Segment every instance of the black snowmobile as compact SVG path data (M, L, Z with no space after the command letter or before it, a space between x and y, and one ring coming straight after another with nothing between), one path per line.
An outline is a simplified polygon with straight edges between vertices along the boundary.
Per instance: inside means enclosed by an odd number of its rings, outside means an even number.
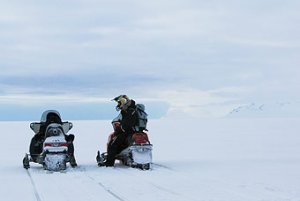
M29 163L34 162L43 165L44 169L52 171L58 171L65 170L68 161L73 168L77 166L74 156L74 148L73 144L74 136L73 134L67 135L68 131L72 129L73 125L71 122L62 122L60 116L59 112L52 110L46 110L42 115L40 122L34 122L30 124L30 128L34 131L35 134L31 141L30 146L30 153L25 155L23 162L23 166L26 170L30 167Z

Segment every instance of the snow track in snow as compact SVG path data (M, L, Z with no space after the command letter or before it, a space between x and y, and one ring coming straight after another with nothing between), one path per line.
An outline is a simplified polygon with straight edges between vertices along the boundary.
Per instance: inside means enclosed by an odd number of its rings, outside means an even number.
M65 172L50 172L45 170L41 167L34 167L28 170L27 173L30 179L35 196L36 201L71 201L75 200L98 201L99 199L107 201L134 201L141 197L146 201L180 200L199 201L208 200L213 194L216 200L226 200L223 198L229 198L233 201L240 201L238 200L250 201L257 200L256 195L246 191L240 190L241 188L233 184L226 180L208 176L200 172L197 179L200 179L196 187L191 182L191 176L189 172L182 172L181 170L170 168L164 165L154 165L152 169L145 171L127 167L117 163L115 167L99 167L96 165L84 165L73 169L69 167ZM288 201L289 195L280 195L275 192L278 197ZM272 191L268 196L264 190L262 197L272 197ZM163 174L164 180L159 179Z
M147 189L156 189L153 191L157 191L158 190L165 194L166 193L170 195L171 196L181 196L180 193L173 191L175 190L168 189L168 188L156 183L155 182L145 178L144 177L141 181L138 177L136 180L135 175L135 173L128 169L120 168L116 170L120 171L123 175L129 175L131 179L131 180L140 185L142 182L144 186L147 186ZM138 171L140 170L135 170ZM152 191L154 190L149 190ZM134 169L133 171L135 171Z
M151 163L152 167L159 167L164 168L169 170L173 170L173 169L165 165L156 163L152 163L152 165Z
M29 170L27 169L26 171L31 183L35 197L37 201L41 201L41 199L38 192L34 181Z
M121 201L125 201L127 200L123 198L115 192L111 190L112 189L102 183L101 181L97 180L91 176L87 173L86 168L82 168L78 169L81 170L79 171L85 174L85 176L98 185L102 188L108 193L118 200Z
M128 201L120 198L117 194L113 192L109 192L108 187L100 186L100 181L94 181L85 174L81 167L73 169L69 167L66 171L60 172L50 172L41 168L43 167L34 167L27 172L31 175L31 179L34 187L34 191L36 195L37 201L71 201L75 200L94 201L98 201L101 197L101 200L114 201Z
M98 173L92 172L88 173L93 179L97 181L103 173L101 172L110 172L111 178L103 178L103 180L109 188L122 193L126 192L127 195L125 196L127 200L135 200L139 197L143 196L143 200L154 200L158 201L167 200L186 200L195 201L199 200L188 196L176 191L176 189L160 184L160 181L156 179L156 174L160 174L162 170L166 174L170 174L170 170L165 168L161 168L161 167L149 170L141 170L124 166L116 163L116 167L112 168L100 167ZM127 185L120 186L119 183L123 183L127 180ZM152 175L155 176L153 179Z
M117 199L117 200L121 201L125 201L126 200L122 198L114 192L108 187L104 185L104 184L99 181L97 181L92 177L88 175L86 176L91 179L91 180L95 182L100 186L107 192Z

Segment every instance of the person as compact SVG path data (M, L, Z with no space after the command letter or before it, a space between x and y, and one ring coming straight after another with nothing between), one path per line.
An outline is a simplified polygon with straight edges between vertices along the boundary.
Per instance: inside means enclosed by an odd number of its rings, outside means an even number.
M129 145L129 142L133 133L135 132L134 127L137 121L136 106L135 101L127 96L125 95L116 96L113 100L117 102L116 110L121 112L120 113L118 117L114 119L112 123L114 128L114 132L111 138L108 143L107 148L107 157L105 162L105 166L109 167L110 166L114 166L115 160L116 155L118 154L125 148Z
M43 149L43 144L45 140L45 133L48 126L52 123L62 124L62 121L60 115L57 111L53 110L46 110L42 115L38 132L35 134L31 140L29 150L31 158L33 162L38 162L39 155L42 153ZM67 142L68 146L68 153L70 165L75 168L77 165L74 154L74 146L73 142L75 137L73 134L68 134L70 135L65 134L65 138Z

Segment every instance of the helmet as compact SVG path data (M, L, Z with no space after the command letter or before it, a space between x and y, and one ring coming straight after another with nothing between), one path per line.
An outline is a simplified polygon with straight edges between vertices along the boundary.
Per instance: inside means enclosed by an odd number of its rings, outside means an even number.
M126 110L128 106L129 106L131 101L128 97L129 96L123 95L121 95L116 97L114 99L112 99L118 103L116 107L116 109L117 111L122 110Z

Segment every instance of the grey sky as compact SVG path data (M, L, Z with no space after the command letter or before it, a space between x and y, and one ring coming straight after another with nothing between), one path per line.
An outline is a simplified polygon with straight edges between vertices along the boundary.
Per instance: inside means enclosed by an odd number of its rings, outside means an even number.
M212 1L196 0L123 1L81 0L68 1L64 0L42 1L4 1L0 0L0 104L12 103L25 105L59 102L105 103L117 95L124 94L141 101L163 102L169 105L168 115L183 115L217 116L229 111L234 105L253 101L288 100L299 100L300 72L299 64L300 42L300 2L295 0L264 0L260 1L226 0L216 0Z

